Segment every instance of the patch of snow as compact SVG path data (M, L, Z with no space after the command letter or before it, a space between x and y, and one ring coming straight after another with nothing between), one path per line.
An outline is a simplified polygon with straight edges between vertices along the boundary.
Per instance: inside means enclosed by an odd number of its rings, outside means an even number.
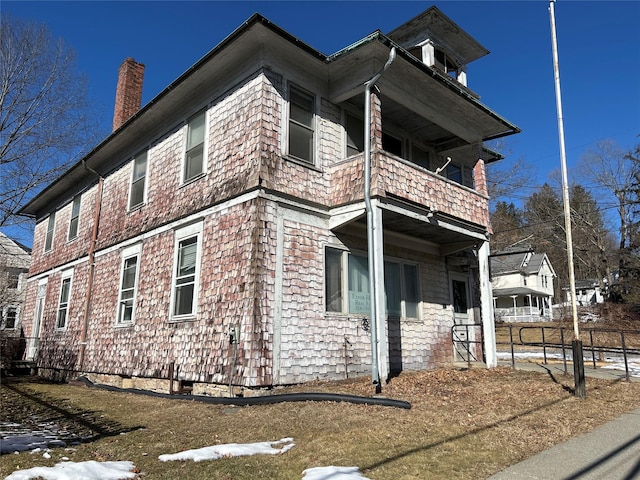
M316 467L307 469L303 471L303 476L302 480L370 480L361 474L358 467L346 467L329 466L325 467Z
M39 478L46 480L118 480L131 479L135 478L137 474L132 472L135 467L133 463L129 461L115 461L105 462L88 461L84 462L62 462L57 464L53 467L36 467L29 469L16 471L9 475L5 480L27 480Z
M277 441L252 443L248 444L225 444L212 446L170 454L163 454L158 457L160 461L191 460L197 462L205 460L215 460L226 457L245 456L260 454L279 454L284 453L291 449L294 445L293 438L284 438ZM274 448L273 445L284 445L280 448Z

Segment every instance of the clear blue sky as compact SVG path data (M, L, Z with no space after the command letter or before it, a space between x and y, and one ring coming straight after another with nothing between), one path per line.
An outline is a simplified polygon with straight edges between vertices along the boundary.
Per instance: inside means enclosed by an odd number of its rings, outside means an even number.
M143 1L96 1L42 2L1 0L2 13L44 22L56 37L61 37L77 51L79 68L89 79L91 96L104 119L105 136L110 132L118 67L128 55L146 65L143 104L149 101L255 12L259 12L276 24L323 53L331 54L378 29L385 34L434 4L492 53L468 66L468 83L486 105L520 127L523 133L506 138L507 162L521 159L535 166L537 173L522 196L526 197L560 166L548 1L374 1L279 1L233 1ZM567 161L570 170L585 150L600 140L610 138L627 150L640 142L640 41L640 1L586 1L558 0L555 4Z

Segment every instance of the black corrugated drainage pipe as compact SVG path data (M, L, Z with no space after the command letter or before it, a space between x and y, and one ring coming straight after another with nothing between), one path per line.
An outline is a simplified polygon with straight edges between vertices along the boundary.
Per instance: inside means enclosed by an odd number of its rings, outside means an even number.
M92 382L85 377L77 377L77 381L81 382L90 387L118 392L140 394L154 397L170 399L191 400L205 403L223 405L246 406L272 404L286 402L321 401L344 402L359 404L385 406L408 409L411 409L411 404L407 401L375 397L364 397L344 394L322 393L316 392L270 395L251 397L213 397L198 395L181 396L136 389L126 389L105 385L99 385Z

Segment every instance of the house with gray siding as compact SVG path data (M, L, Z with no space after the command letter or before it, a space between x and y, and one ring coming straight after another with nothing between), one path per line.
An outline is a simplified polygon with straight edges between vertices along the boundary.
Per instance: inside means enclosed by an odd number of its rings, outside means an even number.
M501 157L483 144L487 141L517 133L519 129L480 101L479 96L467 86L467 65L489 52L434 6L385 35L378 31L331 55L323 54L256 13L146 105L139 108L144 65L127 58L120 70L112 134L20 210L36 220L23 323L31 345L27 352L42 374L65 377L82 373L96 382L162 391L188 390L209 395L245 395L272 386L367 375L382 383L398 372L448 366L455 360L451 329L456 324L476 324L487 367L496 366L492 297L489 273L489 212L485 165Z

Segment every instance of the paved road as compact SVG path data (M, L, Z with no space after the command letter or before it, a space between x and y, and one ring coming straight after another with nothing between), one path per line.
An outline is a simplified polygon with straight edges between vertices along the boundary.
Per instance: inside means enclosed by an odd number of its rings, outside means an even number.
M569 440L544 451L497 474L490 476L489 480L640 480L640 408L601 426L589 433Z
M486 480L640 480L640 408L603 425L589 433L566 441L510 467ZM544 372L555 377L564 375L564 365L560 363L546 364L532 361L516 363L515 368ZM587 386L589 377L595 377L616 380L625 380L625 371L599 368L595 369L585 365L585 371ZM568 374L573 376L572 364L568 364ZM631 377L630 381L640 381L639 377ZM511 365L511 362L498 362L502 365Z

